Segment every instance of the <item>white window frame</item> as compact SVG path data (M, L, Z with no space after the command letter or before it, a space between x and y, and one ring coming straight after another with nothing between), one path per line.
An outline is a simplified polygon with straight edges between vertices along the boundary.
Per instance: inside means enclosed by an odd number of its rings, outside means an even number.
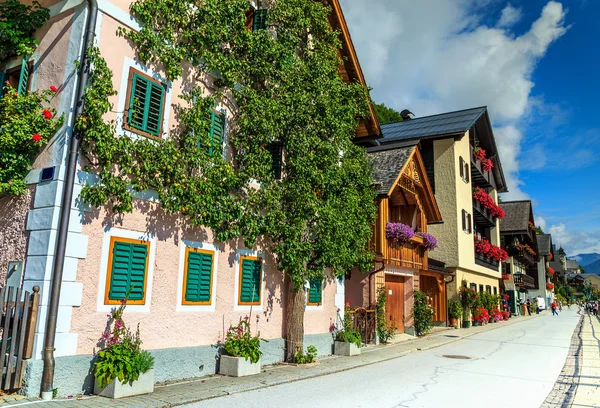
M110 254L110 242L112 237L149 241L148 263L146 277L147 281L146 283L145 304L141 305L127 305L127 312L141 312L145 313L150 312L154 267L155 263L156 237L154 234L148 234L144 232L113 228L104 231L102 252L99 277L98 282L97 307L97 312L109 312L117 306L113 305L108 305L104 303L105 294L107 282L108 265L108 261Z
M216 294L217 282L218 256L219 250L217 245L201 242L187 240L183 240L180 250L180 255L178 281L176 307L176 312L214 312L216 309ZM211 284L211 305L183 305L183 291L185 270L184 272L186 251L187 248L193 248L200 249L212 252L213 256L213 266Z

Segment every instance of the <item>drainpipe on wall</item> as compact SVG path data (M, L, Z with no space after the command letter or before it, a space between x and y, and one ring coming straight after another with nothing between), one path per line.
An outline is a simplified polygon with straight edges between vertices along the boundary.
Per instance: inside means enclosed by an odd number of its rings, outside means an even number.
M447 288L450 283L454 282L454 280L456 276L456 271L455 274L451 275L452 279L448 281L447 282L444 278L445 285L446 303L446 310L447 314L446 319L446 327L448 327L449 319L450 319L449 315L448 302L448 290ZM458 326L459 328L461 324L463 324L459 322Z
M41 396L43 400L51 400L53 396L53 382L55 366L54 352L55 348L55 340L59 303L65 257L71 206L74 186L81 135L80 131L74 131L70 141L64 188L61 203L60 218L57 236L57 245L53 265L53 269L49 308L44 341L43 356L43 368ZM88 0L88 16L84 42L82 46L81 57L83 61L80 68L79 78L76 88L76 105L75 113L72 117L69 126L73 129L75 120L83 111L83 103L82 99L89 74L89 62L86 56L88 47L94 40L98 9L97 0Z

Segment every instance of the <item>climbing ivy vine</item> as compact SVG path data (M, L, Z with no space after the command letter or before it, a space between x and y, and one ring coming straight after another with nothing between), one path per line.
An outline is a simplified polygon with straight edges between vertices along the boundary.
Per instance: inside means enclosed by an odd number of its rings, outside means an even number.
M21 55L29 55L36 49L38 41L33 36L34 32L41 27L50 17L50 10L41 6L39 2L35 0L29 5L23 4L18 0L5 0L0 3L0 66L9 59Z
M162 208L169 213L183 213L192 224L211 228L219 241L242 237L249 247L259 241L264 248L275 255L278 268L284 273L288 283L288 359L302 348L304 301L303 285L308 279L324 278L327 267L339 278L355 266L367 270L373 258L367 247L375 212L370 164L363 149L352 142L359 119L368 115L368 94L359 83L344 83L338 72L340 40L329 24L330 8L316 0L289 0L261 5L268 8L266 29L253 31L247 28L249 5L248 0L206 0L202 2L179 0L137 0L131 6L131 11L143 28L139 31L121 30L120 34L133 43L141 61L184 89L181 100L175 102L178 124L159 140L125 137L115 134L116 122L104 122L103 115L111 109L109 97L114 94L111 73L95 48L90 54L93 70L85 97L85 115L78 119L77 126L84 131L84 149L89 159L89 170L99 175L99 182L85 187L82 193L85 199L97 207L109 203L116 213L132 211L134 204L130 191L156 190ZM207 111L217 106L228 110L228 148L225 155L210 155L198 146L206 145L209 125ZM283 149L282 179L274 179L269 145L278 143Z

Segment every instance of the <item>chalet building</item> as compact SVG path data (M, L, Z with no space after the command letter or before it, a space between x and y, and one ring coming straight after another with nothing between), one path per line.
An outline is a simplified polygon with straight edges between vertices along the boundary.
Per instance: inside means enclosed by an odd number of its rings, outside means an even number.
M552 280L553 283L559 282L566 286L567 282L567 275L568 271L565 269L565 265L566 255L562 247L557 250L555 245L553 243L552 248L552 252L554 255L553 259L550 261L549 266L555 271L555 275Z
M126 312L126 321L133 329L139 323L144 347L154 354L157 382L214 374L218 358L217 341L221 340L228 325L237 322L252 310L254 328L267 340L262 347L264 365L282 361L285 349L283 305L287 303L282 273L277 270L273 256L260 247L248 248L239 242L217 242L210 230L187 225L185 217L165 213L156 202L157 192L145 191L135 195L133 213L115 218L109 207L91 208L82 201L79 193L85 184L94 182L94 176L79 168L75 177L73 202L65 202L71 213L67 239L59 236L63 191L67 190L68 148L72 135L78 77L75 61L82 61L86 28L91 15L87 2L41 0L41 5L50 9L51 19L35 34L39 42L38 49L30 56L17 58L2 65L12 75L23 76L20 67L27 67L26 90L30 92L56 86L59 90L52 102L52 107L65 116L65 124L40 155L28 177L29 193L24 199L0 201L3 231L16 237L1 251L0 262L4 270L13 261L19 264L22 275L16 282L28 290L35 286L41 287L40 315L35 332L33 357L28 361L23 394L39 395L43 364L42 359L57 242L67 242L55 338L56 358L54 385L62 396L88 393L91 389L90 363L105 327L107 314L125 294L121 282L142 282ZM131 0L99 0L97 18L92 22L95 40L113 75L113 87L119 93L110 99L114 107L105 119L117 121L117 133L123 137L166 137L166 130L176 126L178 117L173 105L180 102L185 80L168 81L162 72L140 62L132 45L117 32L121 28L140 30L140 25L130 13ZM315 345L320 355L330 354L333 341L329 328L344 304L344 285L335 278L320 282L311 282L304 323L305 343ZM338 0L327 0L332 9L329 22L340 32L344 62L338 69L345 80L367 86ZM122 116L139 84L151 86L154 97L141 108L138 114L157 119L151 128L141 126ZM227 132L231 115L226 106L218 106L211 114L219 125L211 129L211 136L220 137L224 154L228 151ZM372 108L372 117L361 122L356 132L357 143L378 138L382 134ZM424 184L414 183L422 200L423 228L429 219L439 219L434 202L425 193ZM416 205L415 193L405 193L406 205ZM152 228L148 224L148 215L144 208L151 208L154 214ZM403 202L399 192L390 194L397 205ZM420 168L419 178L426 180L424 171ZM252 296L241 288L252 288Z
M428 232L428 224L441 222L441 215L428 179L419 148L414 144L410 146L385 150L374 149L370 152L374 167L374 181L378 194L377 199L378 215L374 226L373 245L377 260L375 270L368 274L352 273L345 283L346 301L355 306L371 307L377 300L377 289L384 285L388 296L386 306L386 313L398 331L414 334L412 314L414 290L420 289L428 294L431 306L435 309L434 321L441 325L446 323L446 298L445 277L450 274L439 267L439 262L434 268L430 267L429 250L422 234ZM393 223L400 224L415 232L413 236L401 243L385 233Z
M545 286L546 281L545 273L541 276L538 272L539 250L532 208L532 204L530 200L503 202L500 205L507 215L500 222L500 230L502 247L508 252L509 258L503 265L503 280L505 293L510 296L509 303L512 313L519 311L518 305L523 301L534 298L533 293L537 293L541 286Z
M454 279L446 286L448 298L456 297L462 281L479 292L499 293L500 266L498 261L476 250L477 243L485 242L496 246L500 244L498 220L498 193L507 191L506 184L486 106L407 120L382 126L383 138L378 140L379 145L371 150L399 148L414 144L419 146L429 181L441 213L442 223L429 225L428 231L438 239L439 245L434 254L435 259L444 263L447 269L455 273Z
M554 285L553 280L556 273L551 267L550 263L554 258L552 239L551 234L537 234L538 254L537 271L539 284L537 289L530 291L530 296L535 297L540 297L545 299L545 307L549 308L554 298Z

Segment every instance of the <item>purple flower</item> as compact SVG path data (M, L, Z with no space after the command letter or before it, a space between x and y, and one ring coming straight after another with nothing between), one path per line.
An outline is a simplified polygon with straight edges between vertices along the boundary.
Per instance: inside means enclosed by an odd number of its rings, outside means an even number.
M424 242L423 245L427 250L432 250L437 248L438 246L438 241L432 234L420 232L416 234L421 237L422 237Z
M106 339L108 339L109 335L109 334L108 332L104 332L103 334L103 338Z
M329 330L332 334L335 330L335 325L331 324Z
M386 229L386 236L387 238L400 244L404 244L414 237L414 230L409 226L405 224L401 223L394 223L388 222Z

